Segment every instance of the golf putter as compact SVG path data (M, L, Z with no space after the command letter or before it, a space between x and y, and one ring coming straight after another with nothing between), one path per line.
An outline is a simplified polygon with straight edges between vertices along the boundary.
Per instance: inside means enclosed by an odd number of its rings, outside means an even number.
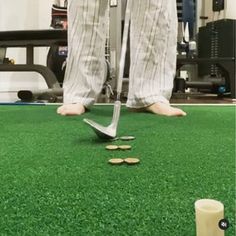
M105 127L93 121L88 119L84 119L84 122L90 126L92 128L99 138L106 139L112 139L116 137L118 124L119 122L120 115L121 103L120 99L122 90L122 83L124 71L125 64L125 60L127 48L128 37L130 21L131 9L131 4L132 0L127 0L126 10L125 15L125 22L124 26L122 44L120 60L119 67L119 73L117 83L117 95L116 100L114 103L112 120L110 125Z

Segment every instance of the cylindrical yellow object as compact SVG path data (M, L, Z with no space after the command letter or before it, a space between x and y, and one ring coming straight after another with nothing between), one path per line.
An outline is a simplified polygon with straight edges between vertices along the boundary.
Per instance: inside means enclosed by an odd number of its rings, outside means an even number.
M202 199L195 202L196 223L196 226L197 236L224 236L224 231L219 227L219 223L224 217L224 205L220 202L215 200L209 199Z

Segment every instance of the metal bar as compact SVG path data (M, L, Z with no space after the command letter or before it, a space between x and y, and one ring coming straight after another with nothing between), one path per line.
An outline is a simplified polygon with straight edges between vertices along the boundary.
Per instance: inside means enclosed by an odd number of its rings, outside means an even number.
M234 62L236 59L233 57L227 57L223 58L177 58L177 64L189 64L206 63L211 64L225 62Z
M31 45L27 45L26 48L26 64L29 65L33 65L34 63L34 47Z
M129 33L129 29L131 13L131 8L132 0L127 0L127 4L125 14L125 19L123 36L121 54L120 56L119 71L117 85L117 95L120 96L122 89L122 83L124 72L125 62L127 47L128 37Z
M117 6L115 7L111 7L110 10L110 56L111 70L114 71L114 75L115 79L114 81L111 81L112 85L113 89L114 87L115 89L118 76L118 72L120 58L121 46L121 31L122 23L121 25L122 17L122 1L117 1Z
M21 65L17 64L17 65L0 64L0 72L3 71L15 71L23 72L21 71L27 72L32 71L37 72L43 76L49 88L61 88L61 87L55 75L48 67L41 65Z
M0 64L3 64L4 59L6 55L6 48L4 47L0 47Z

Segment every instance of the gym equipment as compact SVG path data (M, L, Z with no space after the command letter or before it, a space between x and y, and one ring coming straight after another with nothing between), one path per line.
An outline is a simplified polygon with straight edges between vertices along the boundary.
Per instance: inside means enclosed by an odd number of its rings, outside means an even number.
M229 96L234 99L236 95L235 85L236 77L236 49L235 44L236 20L225 19L207 23L207 25L199 28L198 41L198 50L197 55L192 56L187 53L186 57L177 57L177 68L180 69L183 65L192 64L198 65L198 74L201 79L199 79L196 81L186 81L178 77L175 79L175 83L174 92L181 93L185 93L186 88L192 88L197 89L201 94L207 93L216 94L219 96Z
M26 102L38 100L43 100L47 101L51 103L57 102L58 98L62 96L62 89L60 88L52 88L54 89L38 90L33 91L31 90L22 90L18 91L17 96L24 102Z
M66 29L67 27L67 7L62 7L55 5L53 5L51 11L51 27L55 29Z
M52 70L61 86L62 86L64 79L66 67L66 60L68 52L67 48L65 45L64 47L59 45L52 45L49 50L47 57L47 67L51 69Z
M45 80L49 89L55 89L60 90L60 94L62 95L63 91L54 73L48 67L41 65L34 64L34 47L42 47L54 45L65 45L67 41L67 32L64 30L20 30L18 31L6 31L0 32L0 49L4 50L4 49L16 47L20 47L26 48L26 63L24 64L0 63L0 71L10 71L19 72L23 71L28 72L32 71L37 72L41 74Z
M226 19L216 21L207 23L207 25L199 28L198 43L198 56L200 59L209 58L214 58L219 60L218 64L214 63L199 63L199 73L200 77L210 75L213 79L219 77L225 77L225 83L226 93L230 93L231 97L235 99L236 93L235 89L236 73L236 20ZM222 60L225 58L232 58L233 60L228 61Z
M225 9L225 1L223 0L213 0L213 7L212 7L214 12L219 12Z
M44 78L49 89L45 90L29 91L31 90L22 90L18 92L18 97L22 100L27 102L40 99L52 101L56 101L58 97L62 97L63 91L60 84L62 84L64 78L65 68L64 64L67 56L67 49L65 49L67 44L67 34L66 27L61 27L62 25L67 26L67 14L66 7L59 7L53 4L52 11L52 15L51 26L56 30L31 30L9 31L0 32L0 71L34 71L40 73ZM26 64L14 64L5 57L6 49L12 47L26 47ZM49 46L50 48L47 59L47 66L39 65L34 64L34 47L47 47Z
M177 6L178 22L180 22L184 24L184 27L188 24L189 31L189 35L191 40L194 39L195 31L194 26L195 28L196 18L196 9L197 5L196 0L176 0Z
M224 57L220 58L178 58L177 61L177 69L180 69L182 66L187 65L198 65L200 64L209 65L213 64L218 66L221 70L223 75L226 75L222 77L207 77L209 78L205 80L191 81L186 81L183 79L177 77L175 80L174 92L180 93L178 92L185 93L186 88L195 88L201 90L199 91L205 90L215 93L222 96L222 92L229 92L229 88L231 88L231 97L234 98L235 96L235 75L233 75L234 71L233 70L235 63L235 57Z
M47 57L47 67L48 67L53 71L56 76L58 81L61 85L62 86L64 79L66 67L66 60L68 52L68 48L67 45L51 45ZM53 5L51 11L51 27L55 29L62 29L66 30L67 28L67 9L66 7L62 7L55 5Z
M124 71L127 46L129 29L131 9L131 6L132 0L128 0L127 3L126 7L125 22L124 26L123 39L121 52L120 61L119 72L119 76L117 82L117 95L113 110L113 116L112 121L110 125L106 127L99 124L93 121L88 119L84 119L84 122L90 126L94 131L97 135L99 137L103 139L112 139L116 137L117 129L119 121L120 114L121 104L120 98L122 90L122 83Z

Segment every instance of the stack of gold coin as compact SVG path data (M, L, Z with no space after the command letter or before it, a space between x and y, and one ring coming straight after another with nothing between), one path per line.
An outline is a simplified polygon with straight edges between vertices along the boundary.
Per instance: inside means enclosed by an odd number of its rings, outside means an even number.
M129 145L121 145L117 147L120 149L123 150L130 150L132 147Z
M134 165L140 163L140 160L137 158L128 158L124 159L124 162L130 165Z
M106 148L108 150L116 150L120 148L116 145L107 145Z
M120 137L120 140L125 141L130 141L135 139L135 137L133 136L124 136Z
M115 159L111 159L107 162L110 164L115 165L120 165L124 163L124 159L118 158L117 159L113 158Z

